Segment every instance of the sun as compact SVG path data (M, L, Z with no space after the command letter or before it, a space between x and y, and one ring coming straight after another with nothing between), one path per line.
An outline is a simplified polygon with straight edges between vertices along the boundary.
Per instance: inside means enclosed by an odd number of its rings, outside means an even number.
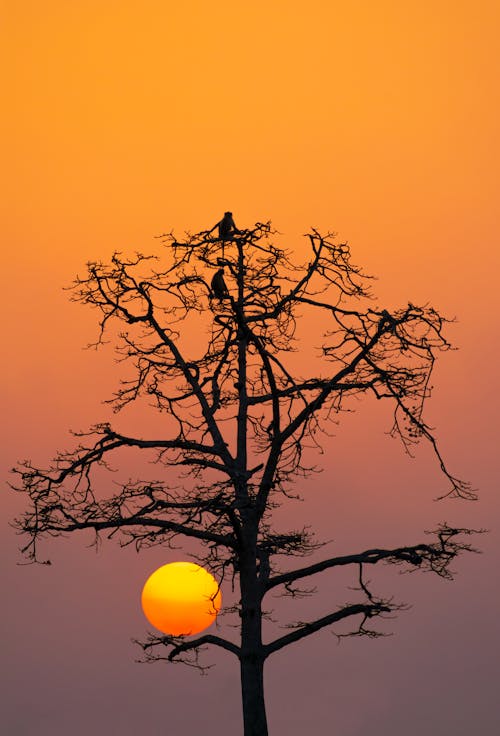
M147 580L142 591L141 600L143 612L150 623L164 633L176 636L198 634L213 623L221 607L222 598L217 581L206 569L192 562L179 561L167 564L157 569Z

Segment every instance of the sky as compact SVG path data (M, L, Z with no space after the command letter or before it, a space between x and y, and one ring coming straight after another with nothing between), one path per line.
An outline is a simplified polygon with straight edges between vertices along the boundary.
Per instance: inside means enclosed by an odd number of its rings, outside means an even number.
M52 567L22 566L18 539L8 524L25 502L8 489L9 469L24 457L41 464L70 443L68 429L83 429L108 415L102 401L110 396L121 375L110 347L99 352L82 350L96 335L95 314L71 302L65 289L89 260L156 247L158 233L205 230L229 208L240 228L271 219L285 246L304 254L304 233L313 226L349 241L355 262L379 279L373 284L383 307L429 303L456 321L447 333L458 349L439 358L428 414L450 468L479 490L478 502L434 501L446 486L427 447L421 447L411 461L387 434L391 417L361 402L325 442L321 474L301 487L305 502L282 510L286 520L306 520L335 552L417 542L440 521L490 530L476 542L483 553L458 559L454 583L423 575L373 574L383 590L412 606L388 625L389 638L338 641L325 631L274 656L265 673L270 733L392 736L498 734L500 723L497 701L500 661L498 437L498 172L499 168L498 3L481 0L364 1L171 2L167 0L5 0L0 4L2 71L2 210L3 262L0 274L2 443L2 665L0 729L11 736L51 736L116 733L147 736L240 733L239 671L226 653L207 655L216 666L204 678L184 666L136 664L139 653L131 641L148 631L139 606L140 589L153 568L172 560L173 552L154 549L140 555L105 544L97 554L78 535L49 544ZM309 603L311 615L326 612L336 581L331 577Z

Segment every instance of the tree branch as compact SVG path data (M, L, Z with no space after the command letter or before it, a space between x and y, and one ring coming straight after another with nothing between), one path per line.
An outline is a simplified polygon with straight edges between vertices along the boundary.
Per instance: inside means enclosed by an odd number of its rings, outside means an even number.
M272 642L264 647L265 655L267 657L271 654L316 632L332 624L349 617L361 614L365 617L370 618L392 610L390 607L381 603L371 603L367 604L354 604L343 608L338 611L334 612L312 622L303 624L292 632Z
M479 533L477 531L465 529L453 529L444 524L434 532L428 533L437 535L438 541L434 544L421 543L416 545L389 549L375 549L367 550L361 553L330 558L303 568L278 575L269 578L266 585L266 592L275 587L288 584L331 568L355 564L377 564L380 560L396 564L404 562L417 567L424 566L444 577L449 577L448 565L455 556L461 551L474 551L471 546L463 542L458 542L454 538L461 534Z
M218 636L210 634L207 634L195 639L181 641L179 637L150 635L148 642L142 642L136 641L146 653L147 652L157 646L163 645L167 647L171 646L172 649L167 656L168 661L172 661L182 654L199 648L205 645L213 645L228 651L238 657L240 654L240 647L230 641ZM152 655L147 655L152 659L157 659Z

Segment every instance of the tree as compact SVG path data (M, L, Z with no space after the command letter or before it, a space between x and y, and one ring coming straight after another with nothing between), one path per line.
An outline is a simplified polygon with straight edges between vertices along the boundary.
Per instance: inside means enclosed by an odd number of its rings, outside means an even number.
M310 475L307 446L318 445L321 431L345 409L351 397L370 394L390 405L393 418L392 433L400 438L408 452L422 439L429 442L449 486L445 495L473 499L472 487L450 474L423 414L436 355L451 348L443 333L446 321L433 307L408 305L392 313L372 306L369 278L352 263L348 245L313 229L306 236L310 252L308 262L297 265L286 251L276 246L270 224L257 223L253 228L234 232L222 242L207 230L178 241L172 233L162 236L166 255L160 259L138 253L131 259L116 252L109 263L89 262L86 277L75 279L73 299L96 308L100 314L99 346L117 323L122 331L116 336L118 354L131 368L111 402L116 411L145 399L169 419L167 437L127 436L106 422L79 436L77 448L58 455L47 471L25 462L16 469L20 479L17 489L29 494L30 508L15 523L29 539L23 550L32 561L39 561L38 540L85 529L115 537L138 548L170 544L178 536L195 540L199 546L198 558L221 580L230 576L238 581L240 601L233 609L241 618L239 643L211 633L190 639L151 634L142 645L147 659L194 660L203 644L221 647L239 658L245 736L267 735L263 679L264 660L283 648L345 619L356 622L349 635L378 635L367 622L400 609L399 605L374 593L364 575L367 567L383 562L427 570L451 578L450 563L462 550L472 550L466 539L471 530L442 525L421 543L390 549L372 549L291 568L283 560L316 552L321 546L305 528L283 532L275 526L275 510L288 499L298 478ZM300 597L300 583L318 573L341 566L352 566L357 584L355 599L318 619L295 624L286 634L267 642L263 641L263 599L272 590ZM153 453L161 478L153 481L132 480L121 484L116 494L105 498L99 488L99 474L118 451L129 448ZM306 309L315 314L316 323L327 327L322 336L322 372L300 377L290 365L298 340L301 315ZM226 271L228 290L209 286L215 269ZM172 469L177 469L182 482L180 488L172 488Z

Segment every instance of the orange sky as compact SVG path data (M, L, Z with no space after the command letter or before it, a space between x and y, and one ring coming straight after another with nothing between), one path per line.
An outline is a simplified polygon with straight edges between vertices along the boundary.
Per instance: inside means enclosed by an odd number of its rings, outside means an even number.
M338 524L333 535L342 544L386 543L401 529L404 539L446 517L492 528L482 557L463 564L456 584L405 589L406 600L418 603L389 644L356 643L344 653L342 677L323 660L325 644L306 646L271 665L270 721L277 733L328 733L326 685L343 694L336 706L342 735L359 736L371 723L373 736L420 735L422 701L445 734L497 733L490 701L493 660L491 639L477 639L474 601L491 623L499 609L499 593L488 586L498 561L498 390L498 272L499 70L497 44L500 5L487 1L359 2L289 1L219 2L152 0L3 0L1 11L4 114L1 119L4 175L1 203L4 248L0 287L4 359L1 365L4 468L27 456L40 463L67 442L67 428L83 428L104 415L100 401L110 395L119 375L110 353L81 352L95 334L94 314L69 302L63 289L91 258L106 258L114 250L154 248L153 236L165 231L206 228L231 208L240 227L271 218L285 245L301 251L301 235L311 226L334 230L351 243L354 261L380 278L375 287L384 306L427 301L459 321L450 332L461 351L445 356L438 367L430 413L453 469L482 489L482 500L470 508L432 504L443 485L425 450L412 465L382 434L388 423L371 415L349 418L323 459L326 469L304 513L326 537L331 537L328 508ZM92 665L84 653L112 641L112 657L99 665L121 689L110 685L108 704L137 689L146 676L132 664L135 652L124 645L144 630L127 575L132 564L138 583L151 564L106 551L97 560L75 539L62 544L62 563L48 572L14 567L17 541L7 534L2 549L9 564L5 584L17 590L8 610L8 629L18 646L10 645L7 694L11 732L16 733L20 708L40 736L68 733L61 725L82 707L76 695L61 715L44 701L35 679L21 687L19 662L36 677L64 691L65 666L76 683L84 683L105 723L112 723L112 713L89 686ZM36 608L54 652L56 614L78 621L76 580L68 581L69 558L83 576L87 607L102 597L111 612L112 604L104 579L93 586L103 571L114 570L124 622L114 629L98 607L86 613L86 652L72 650L71 627L59 633L72 654L53 663L39 639L18 635L29 620L23 612ZM188 675L148 667L147 686L160 697L167 683L174 704L183 687L194 688L210 714L210 693L222 685L216 674L210 687ZM159 713L143 693L123 722L121 733L132 736L146 710L154 734ZM421 680L430 665L453 683L439 708ZM287 711L279 673L292 666L299 670L290 698L304 698L303 708ZM452 652L458 647L478 675L462 684ZM413 700L397 689L410 657L414 657ZM304 695L299 674L312 657L316 685ZM358 656L379 684L357 679L351 664ZM392 675L382 676L375 668L381 656L390 658ZM381 458L365 477L358 457ZM197 732L197 713L185 728L172 729L178 735ZM20 504L4 493L5 520ZM437 662L423 656L427 641L440 655ZM236 676L222 665L222 680ZM411 632L423 645L411 649ZM239 724L238 700L230 710ZM342 482L350 490L331 494ZM43 598L47 587L57 604Z

